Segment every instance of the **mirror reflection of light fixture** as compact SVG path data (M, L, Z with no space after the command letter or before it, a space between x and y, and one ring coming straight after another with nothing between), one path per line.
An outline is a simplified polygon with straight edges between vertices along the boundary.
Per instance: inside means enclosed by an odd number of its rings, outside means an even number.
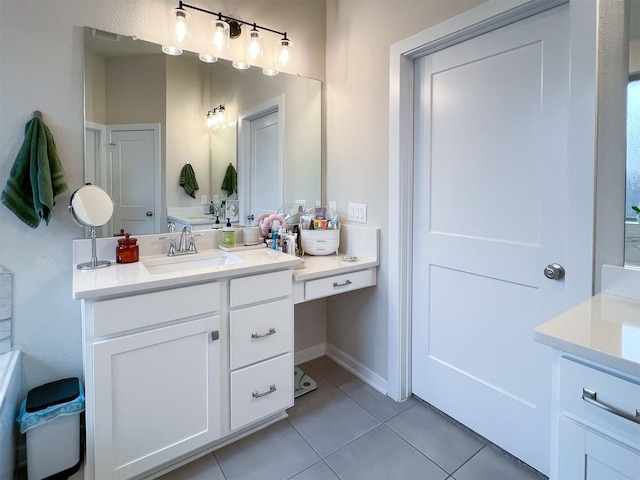
M207 122L207 126L212 129L216 129L222 127L225 123L226 119L226 115L225 108L222 104L208 111L206 116Z
M218 57L212 54L202 53L199 54L199 59L205 63L214 63L218 61Z
M245 59L233 62L233 66L238 69L246 69L250 67L250 62L259 59L263 54L263 36L262 31L268 31L282 36L276 56L271 63L277 67L266 68L262 71L267 75L276 75L280 69L291 64L290 49L291 43L286 33L224 15L220 12L214 12L179 1L179 8L172 9L169 14L171 44L163 45L162 50L167 55L181 55L183 51L183 46L191 37L191 15L184 9L187 8L217 16L217 19L211 22L210 33L210 43L212 52L203 52L198 55L203 62L212 63L218 60L218 55L226 52L229 48L229 40L237 38L242 34L241 26L246 25L252 27L247 35L247 43L245 51Z

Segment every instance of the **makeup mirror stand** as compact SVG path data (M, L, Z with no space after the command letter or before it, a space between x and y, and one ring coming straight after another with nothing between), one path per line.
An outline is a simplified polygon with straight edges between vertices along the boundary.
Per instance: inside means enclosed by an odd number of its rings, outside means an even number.
M107 260L97 260L96 235L96 227L89 227L89 231L91 242L91 258L89 262L85 262L77 264L77 268L81 270L86 270L102 268L106 267L111 265L111 261Z

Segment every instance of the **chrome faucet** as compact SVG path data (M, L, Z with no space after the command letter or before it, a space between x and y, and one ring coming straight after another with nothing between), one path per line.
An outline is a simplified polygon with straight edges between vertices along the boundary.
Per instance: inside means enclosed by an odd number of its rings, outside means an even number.
M176 246L176 236L163 236L158 238L162 240L168 239L170 242L167 256L174 256L198 253L196 248L195 237L205 236L203 233L196 234L192 234L190 227L185 226L182 230L179 246Z
M188 245L187 241L190 235L191 235L191 231L190 227L186 226L184 226L182 230L179 246L177 252L180 253L188 251Z

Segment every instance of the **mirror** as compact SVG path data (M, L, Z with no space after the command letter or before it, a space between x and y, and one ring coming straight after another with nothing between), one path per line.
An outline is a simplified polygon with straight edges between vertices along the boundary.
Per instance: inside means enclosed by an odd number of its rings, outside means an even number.
M114 205L112 200L108 193L98 186L88 184L78 189L72 194L68 208L74 220L79 226L89 228L92 245L92 256L90 262L78 263L77 268L83 270L102 268L110 265L111 261L98 261L96 251L96 229L107 224L113 215Z
M134 234L166 231L167 213L184 212L202 216L205 211L203 202L232 200L243 214L231 220L246 225L251 185L261 179L252 178L247 153L239 152L239 119L257 107L281 97L281 162L276 176L282 179L282 203L304 203L308 208L321 198L321 81L281 73L276 76L266 76L256 67L241 71L232 67L230 61L222 60L212 64L201 63L196 54L187 52L177 58L163 54L159 45L85 27L85 181L99 185L112 194L116 208L106 236L123 229ZM179 185L180 172L187 162L193 167L199 188L192 199ZM226 122L221 129L211 130L206 125L206 113L219 105L225 106ZM238 171L238 192L229 195L221 186L229 163Z
M631 0L629 4L629 16L628 20L629 36L629 65L627 91L627 130L626 167L625 246L624 263L629 266L640 267L640 213L636 209L640 208L640 0Z

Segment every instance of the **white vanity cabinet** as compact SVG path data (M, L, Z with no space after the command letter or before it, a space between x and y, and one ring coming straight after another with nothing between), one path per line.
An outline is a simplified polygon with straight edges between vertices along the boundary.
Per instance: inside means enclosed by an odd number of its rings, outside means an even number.
M293 308L291 270L287 270L231 279L229 303L230 361L230 429L234 431L260 419L292 406L294 397L293 372L294 366L293 343Z
M218 281L203 284L103 300L84 300L85 348L85 382L87 393L87 453L86 478L131 478L152 470L213 442L221 436L221 367L220 326L221 289Z
M560 480L599 479L616 480L629 479L640 480L640 417L640 379L565 355L559 355L556 359L556 391L553 398L558 400L555 426L557 446L552 453L553 460L551 478Z

